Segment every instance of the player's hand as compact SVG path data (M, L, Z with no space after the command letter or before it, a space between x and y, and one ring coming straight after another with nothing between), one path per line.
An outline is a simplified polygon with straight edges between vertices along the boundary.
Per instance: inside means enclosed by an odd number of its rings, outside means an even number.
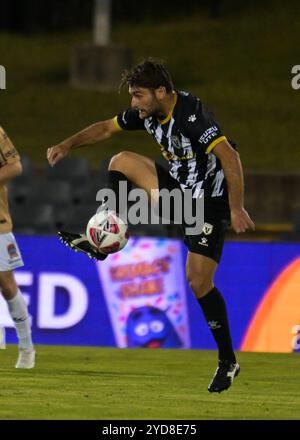
M231 225L234 231L238 234L244 232L249 229L254 231L255 229L255 225L254 223L247 212L244 208L240 208L242 209L237 209L231 210Z
M47 149L47 159L49 163L49 165L53 167L55 165L68 154L69 150L69 148L63 144L60 144Z

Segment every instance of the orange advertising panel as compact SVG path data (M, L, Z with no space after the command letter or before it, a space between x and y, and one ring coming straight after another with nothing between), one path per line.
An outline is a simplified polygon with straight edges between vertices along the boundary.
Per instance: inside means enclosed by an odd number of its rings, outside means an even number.
M291 352L299 348L300 340L300 258L297 258L284 269L275 280L265 294L247 330L241 346L241 351L276 352Z

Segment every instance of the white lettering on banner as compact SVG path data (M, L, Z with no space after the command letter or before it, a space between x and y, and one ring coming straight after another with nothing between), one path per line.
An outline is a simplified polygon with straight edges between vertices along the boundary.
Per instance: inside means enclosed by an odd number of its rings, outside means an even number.
M24 291L23 287L28 287L32 285L33 281L33 275L31 272L23 271L16 271L15 274L16 282L20 289L28 307L30 303L30 295ZM1 294L0 297L0 325L9 328L15 328L14 324L10 316L7 308L7 304ZM32 318L33 317L29 316L30 324L32 324Z
M59 273L41 273L39 279L39 304L37 316L37 325L39 328L52 329L64 329L75 325L82 320L86 313L88 308L88 293L86 288L80 280L72 275ZM70 303L68 310L63 314L55 316L55 302L56 288L58 287L64 288L69 295Z

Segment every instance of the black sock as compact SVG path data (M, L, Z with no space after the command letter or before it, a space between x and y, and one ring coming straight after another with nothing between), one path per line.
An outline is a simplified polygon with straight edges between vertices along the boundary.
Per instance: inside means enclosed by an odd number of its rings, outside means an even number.
M125 217L124 220L128 218L124 213L127 207L128 201L128 196L130 189L131 191L132 184L123 173L115 170L108 170L108 182L107 186L114 191L116 198L116 204L115 208L108 206L108 208L116 211L121 217ZM126 188L123 192L122 189L120 194L120 188ZM120 184L121 181L121 186Z
M219 360L227 360L234 363L237 361L233 350L225 302L221 294L215 286L210 292L203 297L197 299L202 309L208 324L218 347L219 353Z

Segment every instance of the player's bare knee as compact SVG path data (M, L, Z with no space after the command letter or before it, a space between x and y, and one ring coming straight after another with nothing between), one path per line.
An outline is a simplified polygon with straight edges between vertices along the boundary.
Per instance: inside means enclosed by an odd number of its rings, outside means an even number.
M1 287L1 291L3 296L6 300L8 300L12 299L16 295L18 288L15 283L6 283Z
M132 157L132 153L129 151L123 151L119 153L118 153L111 158L108 169L110 171L118 171L124 173L126 176L126 171L128 168L130 161Z
M188 274L187 277L189 284L190 287L193 292L197 298L200 298L206 295L213 287L213 283L211 279L202 275L198 273L194 274Z
M2 294L6 300L12 299L15 295L17 292L18 288L12 272L4 272L0 273L0 286Z

